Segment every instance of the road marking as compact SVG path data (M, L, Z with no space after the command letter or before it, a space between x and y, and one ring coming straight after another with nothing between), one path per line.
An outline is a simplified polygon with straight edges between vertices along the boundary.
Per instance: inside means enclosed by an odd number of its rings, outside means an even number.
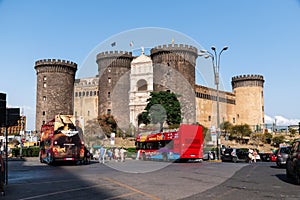
M78 188L67 190L55 192L50 193L46 194L39 195L25 198L20 199L18 200L23 200L34 199L48 196L60 194L68 192L72 192L82 190L88 189L96 187L98 187L98 185L93 185L95 186L91 186Z
M116 196L109 198L103 199L106 200L119 199L120 198L130 196L138 193L136 192L132 192L130 193L125 194L117 196Z
M154 200L161 200L157 197L152 195L141 191L127 185L112 179L108 178L104 178L104 180L106 180L110 182L118 185L122 187L126 188L135 192L141 194L150 198Z

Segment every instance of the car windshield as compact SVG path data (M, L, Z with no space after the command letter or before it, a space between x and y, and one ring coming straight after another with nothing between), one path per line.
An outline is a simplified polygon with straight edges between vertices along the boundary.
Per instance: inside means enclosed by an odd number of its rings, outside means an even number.
M284 153L289 154L290 153L290 149L292 148L289 147L285 147L280 149L280 153Z

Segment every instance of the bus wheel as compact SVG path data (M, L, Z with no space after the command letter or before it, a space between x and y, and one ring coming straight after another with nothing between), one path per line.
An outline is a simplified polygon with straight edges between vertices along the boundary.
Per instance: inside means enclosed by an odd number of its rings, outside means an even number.
M166 161L164 162L168 161L168 157L166 153L163 153L162 155L163 161Z
M143 160L146 160L146 155L143 151L142 156Z

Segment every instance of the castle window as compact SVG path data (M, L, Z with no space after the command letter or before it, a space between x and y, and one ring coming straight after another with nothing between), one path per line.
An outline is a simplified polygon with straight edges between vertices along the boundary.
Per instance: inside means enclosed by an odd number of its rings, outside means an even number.
M109 77L108 79L108 83L111 83L111 78Z
M82 95L83 96L85 96L85 92L83 90Z
M88 111L87 116L90 116L90 111Z
M264 106L262 106L262 111L264 111Z
M240 117L238 113L237 116L238 119Z
M235 118L233 118L233 123L235 123Z
M45 77L44 75L43 80L46 81L47 79L46 75Z
M43 101L46 101L46 96L43 96Z
M42 121L42 125L46 124L45 123L45 121Z
M109 72L111 72L111 68L109 66L108 71Z
M211 116L208 116L208 121L211 121Z
M43 85L44 88L48 87L47 86L46 82L44 82Z
M110 98L111 97L111 93L109 92L108 91L107 97Z
M96 96L97 92L95 90L94 92L94 96Z
M111 113L111 109L107 109L107 114L110 115Z
M46 112L44 111L43 110L42 115L45 116Z
M81 92L79 92L79 97L81 97Z
M79 96L78 95L78 92L75 92L75 97Z
M86 95L87 96L89 96L89 92L87 90Z
M90 92L90 96L93 96L93 92L91 90Z
M138 91L146 91L147 89L147 84L146 80L142 79L137 82L137 87Z
M263 97L263 90L261 93L262 99Z
M99 91L97 91L97 96L99 96Z

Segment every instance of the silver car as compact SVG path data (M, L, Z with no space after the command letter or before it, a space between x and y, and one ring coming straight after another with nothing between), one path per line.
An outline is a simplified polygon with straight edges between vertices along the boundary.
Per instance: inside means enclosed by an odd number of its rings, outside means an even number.
M277 166L280 167L285 166L286 164L287 159L289 154L290 154L291 150L291 146L284 146L286 147L281 147L278 149L276 161Z

